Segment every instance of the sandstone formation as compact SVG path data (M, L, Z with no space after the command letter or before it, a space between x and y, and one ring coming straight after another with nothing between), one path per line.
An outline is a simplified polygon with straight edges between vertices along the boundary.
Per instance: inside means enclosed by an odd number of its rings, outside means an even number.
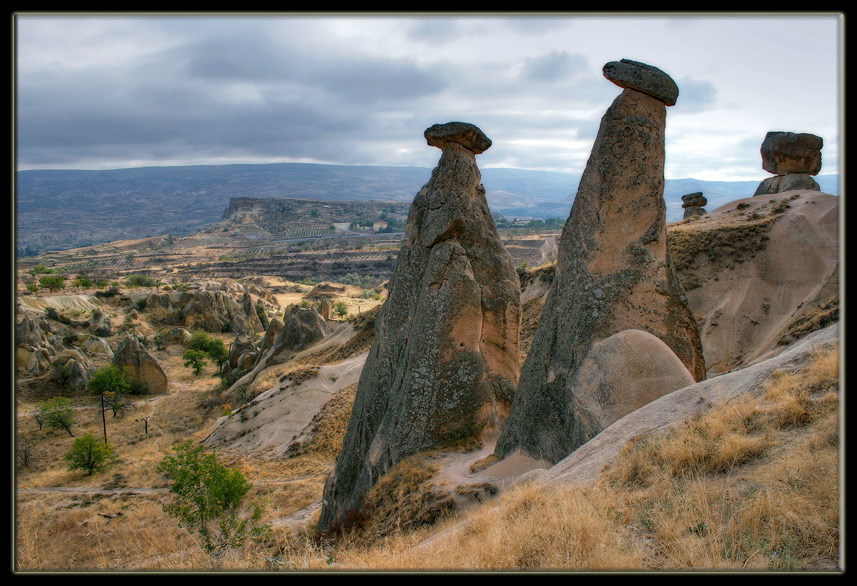
M247 370L252 367L256 360L258 351L251 338L245 334L239 333L235 338L231 345L227 359L223 366L222 374L226 377L236 377Z
M823 146L823 138L807 133L777 132L768 132L761 147L762 165L763 169L776 175L761 182L754 195L765 195L794 190L805 190L820 191L820 187L812 177L818 174L822 165L821 150Z
M128 336L120 343L113 356L112 365L125 368L128 380L145 388L148 394L164 394L168 392L168 381L165 373L158 360L149 354L141 343L134 336Z
M625 60L605 65L605 76L625 88L605 113L559 244L557 267L521 376L512 409L496 445L496 455L503 457L518 449L535 458L557 462L615 420L658 394L675 390L675 383L706 378L700 338L684 292L676 276L667 245L663 190L665 105L675 102L678 91L665 73L642 64ZM674 381L660 388L646 388L644 397L627 396L622 386L634 386L635 348L619 341L638 338L637 330L661 340L691 374L689 379L662 350L657 366L663 370L647 372L645 379ZM604 363L604 355L617 364L615 372L592 366Z
M684 210L683 220L693 217L705 215L707 213L704 207L707 203L707 199L703 196L702 192L696 192L682 196L682 206Z
M807 330L838 319L840 288L840 197L818 192L793 192L746 198L726 203L695 222L673 224L670 229L671 250L677 274L682 282L702 340L708 375L725 373L776 353Z
M325 338L328 334L327 324L323 317L312 308L303 308L296 306L286 307L284 320L272 319L261 348L254 353L254 359L245 370L233 370L227 365L225 372L231 380L237 379L230 389L232 391L248 387L259 373L267 368L287 361L300 351Z
M291 306L284 312L284 321L273 347L277 349L277 353L284 348L292 351L298 351L328 335L326 321L314 308L303 308L296 306Z
M16 344L24 344L36 347L44 347L48 345L47 337L37 322L28 316L24 316L21 322L16 324L15 331Z
M108 337L114 334L113 333L110 321L107 315L99 308L93 310L93 312L88 323L94 334L99 337Z
M375 337L362 372L342 450L325 485L319 530L326 531L346 526L354 513L360 511L366 493L384 473L407 455L454 441L494 433L506 418L518 377L518 345L521 314L519 282L512 260L496 233L474 156L488 148L492 142L473 124L454 122L433 126L424 132L428 144L442 149L441 158L430 179L414 198L387 299L375 320Z
M174 323L190 330L201 330L218 333L224 331L251 333L265 330L254 306L257 302L246 288L239 283L230 279L220 281L206 281L188 291L171 291L167 293L152 293L139 296L140 307L154 319L167 323ZM135 301L130 296L127 301Z
M75 393L84 393L89 379L95 370L91 362L80 352L75 349L63 349L53 360L50 367L50 378L55 382L68 388Z

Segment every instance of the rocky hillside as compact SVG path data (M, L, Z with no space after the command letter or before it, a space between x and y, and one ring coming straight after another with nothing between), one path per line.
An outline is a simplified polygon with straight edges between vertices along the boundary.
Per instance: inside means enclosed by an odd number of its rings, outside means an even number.
M430 169L407 167L368 167L301 164L273 164L269 165L245 165L158 167L96 171L70 170L30 170L16 172L15 214L17 221L16 247L20 253L33 254L48 250L61 250L115 241L170 235L185 236L217 223L232 198L292 198L325 201L354 201L383 200L409 203L429 177ZM580 178L571 174L484 168L483 179L490 208L508 217L567 217ZM752 195L758 182L712 182L693 179L666 180L665 195L670 222L681 218L681 195L697 191L703 191L714 206ZM838 175L816 176L823 192L838 195Z

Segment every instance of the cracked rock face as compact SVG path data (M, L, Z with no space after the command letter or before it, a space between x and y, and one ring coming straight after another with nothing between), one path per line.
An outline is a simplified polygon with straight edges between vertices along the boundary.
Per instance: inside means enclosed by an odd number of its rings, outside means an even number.
M429 181L417 194L410 209L405 236L386 300L375 322L375 338L360 379L342 451L325 486L319 530L324 531L346 526L350 518L360 511L362 499L379 477L403 458L418 451L497 431L506 417L518 378L518 345L521 314L519 281L511 258L498 237L488 207L474 155L490 147L491 141L474 125L459 122L433 126L425 131L426 142L444 151Z
M763 169L776 175L762 181L753 196L773 194L794 190L805 190L820 191L819 185L812 177L820 172L822 164L821 150L823 146L823 139L813 134L785 132L767 132L760 150Z
M664 163L665 101L627 87L605 113L559 244L557 267L531 348L525 361L510 415L497 442L496 455L503 457L518 449L534 457L557 462L601 431L610 421L640 406L623 395L622 376L633 381L633 369L620 376L604 369L582 368L586 365L603 363L597 354L609 346L611 354L635 351L627 344L604 346L601 342L625 331L643 332L656 338L678 357L678 370L663 360L664 373L647 373L648 380L700 380L706 377L698 328L688 307L686 297L672 265L667 246L664 198ZM610 417L595 416L595 405ZM663 394L676 389L663 385ZM634 365L631 359L618 362Z

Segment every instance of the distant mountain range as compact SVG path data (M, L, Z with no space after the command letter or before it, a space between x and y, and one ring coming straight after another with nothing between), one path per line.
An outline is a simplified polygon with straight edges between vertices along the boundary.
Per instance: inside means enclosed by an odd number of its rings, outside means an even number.
M159 167L148 167L97 171L75 170L41 170L19 171L16 175L16 245L19 252L57 250L118 240L170 234L174 236L186 235L218 222L232 197L271 197L347 201L410 201L431 176L431 169L424 167L349 166L292 163L274 164ZM491 210L510 218L568 217L580 178L572 174L504 168L485 168L480 170ZM709 211L731 200L752 196L762 176L759 181L705 181L693 179L666 180L665 190L668 222L682 218L681 195L701 190L708 200ZM822 191L838 196L838 175L816 176Z

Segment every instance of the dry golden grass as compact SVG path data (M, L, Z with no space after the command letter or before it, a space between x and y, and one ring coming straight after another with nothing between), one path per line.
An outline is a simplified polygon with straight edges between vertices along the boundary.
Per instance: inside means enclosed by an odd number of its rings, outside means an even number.
M637 439L628 444L617 461L590 487L523 485L438 526L390 535L373 545L347 538L328 553L338 569L459 569L670 570L693 569L722 570L837 570L839 562L839 456L838 353L834 351L818 354L806 369L776 375L766 385L763 397L718 408L664 434Z
M658 435L636 438L592 488L521 486L449 518L438 514L428 463L410 461L378 486L375 520L331 543L319 543L310 533L324 482L340 449L354 397L353 385L330 400L314 422L314 435L284 460L272 461L221 454L221 461L242 471L255 486L247 498L264 506L263 520L274 527L270 538L215 557L207 555L195 534L188 533L162 511L168 482L155 469L172 445L187 438L202 439L220 412L209 401L219 393L217 377L195 377L176 360L177 349L159 356L175 384L168 396L150 397L119 419L107 414L108 434L119 458L113 468L95 476L65 470L61 460L73 440L63 431L40 429L29 414L35 405L18 405L16 434L33 442L33 463L16 469L16 570L49 570L384 570L431 569L478 570L587 570L758 569L831 570L839 564L839 366L837 352L820 352L804 370L776 373L757 399L734 402ZM103 433L96 397L79 397L75 435ZM292 527L278 522L306 509L305 524L309 532L294 533ZM92 490L86 494L49 490L54 487ZM119 493L119 489L155 489L141 494ZM148 436L142 419L148 416Z

